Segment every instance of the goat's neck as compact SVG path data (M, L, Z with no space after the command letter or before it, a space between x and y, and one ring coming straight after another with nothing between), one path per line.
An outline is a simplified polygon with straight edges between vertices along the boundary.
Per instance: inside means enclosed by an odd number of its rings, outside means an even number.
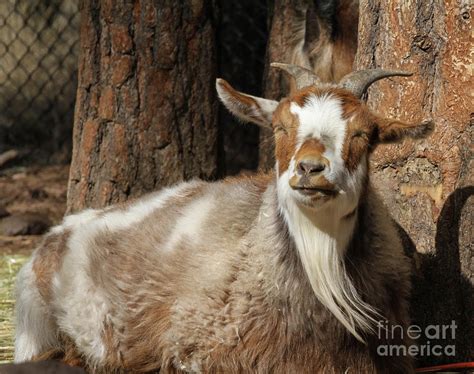
M329 247L342 258L343 258L349 245L356 226L358 205L355 203L349 203L343 199L340 201L331 201L316 210L297 203L288 193L287 188L281 185L278 181L278 205L289 231L299 250L308 247L316 248L325 247Z
M327 202L326 207L315 210L299 205L288 192L288 187L283 185L282 181L277 181L279 207L295 245L301 262L315 295L324 306L357 338L362 341L360 331L370 329L373 322L374 310L362 301L349 276L346 271L344 259L356 226L358 205L344 200Z

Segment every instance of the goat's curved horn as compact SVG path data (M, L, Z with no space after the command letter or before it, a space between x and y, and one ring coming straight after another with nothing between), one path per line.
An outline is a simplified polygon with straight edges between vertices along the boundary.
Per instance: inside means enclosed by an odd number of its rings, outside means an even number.
M389 77L394 76L410 76L413 74L410 72L395 70L373 69L369 69L367 70L363 70L352 72L343 77L339 83L338 86L345 89L349 91L359 98L363 95L371 84L378 80Z
M275 62L270 64L271 67L280 69L284 71L290 75L295 81L296 85L296 89L301 89L301 88L321 83L319 79L312 71L302 67L293 64L277 63Z

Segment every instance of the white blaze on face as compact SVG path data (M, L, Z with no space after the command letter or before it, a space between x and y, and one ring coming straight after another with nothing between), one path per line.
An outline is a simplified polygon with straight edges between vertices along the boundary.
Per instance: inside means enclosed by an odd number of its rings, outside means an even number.
M325 147L325 151L322 155L329 160L330 164L328 169L323 172L327 180L338 185L341 184L341 176L346 170L342 156L342 151L346 133L347 122L343 117L343 113L342 104L340 100L328 94L321 96L311 95L302 107L293 102L290 108L291 112L299 118L299 125L297 137L297 151L304 141L310 139L318 139Z

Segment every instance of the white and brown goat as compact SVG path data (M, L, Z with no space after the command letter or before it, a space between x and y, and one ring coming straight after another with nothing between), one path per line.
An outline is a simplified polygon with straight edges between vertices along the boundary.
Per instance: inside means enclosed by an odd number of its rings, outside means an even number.
M294 66L277 64L295 77L297 92L279 103L239 93L223 80L217 80L217 90L225 106L240 118L274 128L276 144L276 165L273 173L209 183L198 181L182 184L143 197L126 205L82 212L65 218L63 224L52 229L19 275L17 289L15 358L17 362L55 356L67 362L85 366L91 371L218 373L331 373L411 372L412 364L410 357L379 357L375 347L388 343L374 331L378 320L403 326L408 324L408 300L410 289L410 266L389 215L372 190L368 178L368 158L376 144L426 136L432 127L429 122L413 125L380 118L369 111L359 98L371 82L386 76L404 74L377 70L356 72L346 76L338 87L322 84L308 71ZM392 344L405 344L404 338L394 336Z

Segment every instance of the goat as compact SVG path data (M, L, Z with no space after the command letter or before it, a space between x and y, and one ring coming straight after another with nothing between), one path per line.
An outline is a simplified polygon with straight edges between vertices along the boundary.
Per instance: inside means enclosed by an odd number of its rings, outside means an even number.
M267 54L270 61L275 59L292 64L301 66L313 71L322 82L338 82L342 77L351 72L357 49L357 45L359 10L359 0L298 0L290 2L277 2L274 7ZM278 74L269 74L270 82L266 81L265 86L275 97L279 97L277 87L273 87L278 83L272 81Z
M86 211L66 217L61 225L52 229L19 274L17 288L15 362L61 356L66 363L75 362L91 371L106 371L205 373L369 373L374 372L407 373L413 370L411 357L380 357L375 350L381 344L410 344L406 336L387 337L376 333L377 322L407 326L411 265L388 213L374 192L368 180L368 157L377 144L401 141L404 137L423 138L434 128L430 121L413 124L382 118L371 112L359 99L372 82L383 77L408 74L397 71L372 70L355 72L344 77L338 86L320 82L310 71L294 65L273 64L293 75L297 92L279 102L239 93L223 80L217 79L217 90L222 103L239 118L273 128L276 142L276 163L274 172L213 182L192 181L148 195L124 205Z
M359 0L326 0L324 1L304 1L296 7L298 16L292 21L288 36L292 43L288 43L289 48L288 52L291 64L299 65L313 71L322 82L337 82L345 75L349 73L352 69L357 47L359 4Z

